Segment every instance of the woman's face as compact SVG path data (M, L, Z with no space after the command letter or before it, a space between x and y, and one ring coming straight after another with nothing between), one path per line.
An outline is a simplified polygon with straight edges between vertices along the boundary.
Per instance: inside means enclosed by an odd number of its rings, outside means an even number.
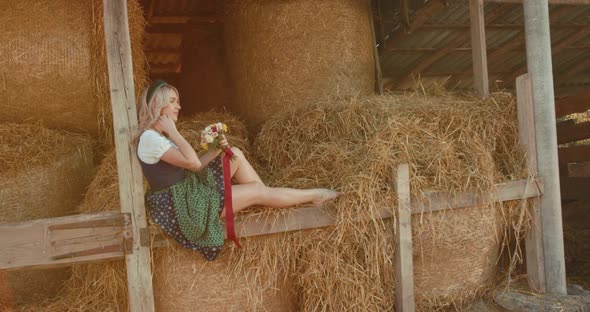
M178 95L174 91L169 89L166 96L167 103L161 110L160 115L162 116L163 115L167 116L175 122L178 120L179 112L181 108Z

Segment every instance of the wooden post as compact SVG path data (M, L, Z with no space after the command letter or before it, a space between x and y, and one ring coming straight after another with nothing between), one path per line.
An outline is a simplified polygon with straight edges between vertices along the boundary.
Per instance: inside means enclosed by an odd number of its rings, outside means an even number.
M547 0L523 1L525 29L527 63L532 85L537 153L538 169L539 175L543 177L545 184L545 189L540 201L541 207L541 215L546 292L553 295L566 295L567 291L564 253L560 186L558 160L558 152L554 96L549 19L549 8Z
M369 9L369 17L370 25L372 40L374 60L375 68L376 90L378 95L383 95L383 90L382 75L379 56L377 45L375 26L373 11L372 1L370 0L368 1Z
M129 302L131 311L149 312L154 310L149 241L143 195L143 177L132 140L137 127L137 117L134 90L133 70L126 0L104 0L104 20L106 47L112 108L121 204L121 212L131 214L131 232L125 236L132 235L133 239L131 250L127 250L125 256L127 271Z
M395 271L396 293L396 311L405 312L413 312L415 308L414 281L413 272L413 262L411 220L411 215L409 173L409 166L406 164L398 165L397 172L393 174L396 176L396 188L398 196L398 204L395 237L395 256L396 264Z
M478 95L483 98L489 97L489 88L488 75L487 58L484 13L484 5L483 0L469 0L471 32L472 60L473 61L474 87Z
M517 105L520 141L524 146L527 156L527 162L530 173L534 178L538 175L537 162L533 104L531 80L528 74L516 78ZM543 247L539 198L531 198L529 201L529 209L532 219L532 227L525 240L527 271L529 286L536 292L545 293L546 288L545 283Z

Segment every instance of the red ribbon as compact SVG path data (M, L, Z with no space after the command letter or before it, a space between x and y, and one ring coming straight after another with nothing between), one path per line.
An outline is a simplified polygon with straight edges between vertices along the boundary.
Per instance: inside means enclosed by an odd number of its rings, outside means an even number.
M233 208L232 199L232 193L231 174L230 161L234 155L229 146L225 150L225 155L223 159L224 191L225 197L226 219L226 229L228 238L234 242L238 248L241 248L235 233L234 222Z

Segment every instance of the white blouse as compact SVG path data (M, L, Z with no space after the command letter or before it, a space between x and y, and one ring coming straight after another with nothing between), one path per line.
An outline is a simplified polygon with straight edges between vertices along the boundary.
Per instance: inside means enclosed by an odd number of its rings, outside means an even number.
M160 161L160 159L164 153L168 151L172 147L177 148L176 144L166 137L158 132L150 129L143 132L139 138L138 149L138 156L140 160L147 164L154 164Z

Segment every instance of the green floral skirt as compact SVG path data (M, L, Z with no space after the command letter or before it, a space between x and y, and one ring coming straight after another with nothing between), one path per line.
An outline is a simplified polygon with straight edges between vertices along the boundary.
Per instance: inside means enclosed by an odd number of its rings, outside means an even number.
M221 161L219 157L210 163L208 167L199 172L186 171L184 179L170 187L154 192L148 191L146 199L152 220L160 226L164 232L171 236L184 247L201 252L206 259L211 261L217 258L224 244L223 227L219 216L224 206L224 195L223 174Z

